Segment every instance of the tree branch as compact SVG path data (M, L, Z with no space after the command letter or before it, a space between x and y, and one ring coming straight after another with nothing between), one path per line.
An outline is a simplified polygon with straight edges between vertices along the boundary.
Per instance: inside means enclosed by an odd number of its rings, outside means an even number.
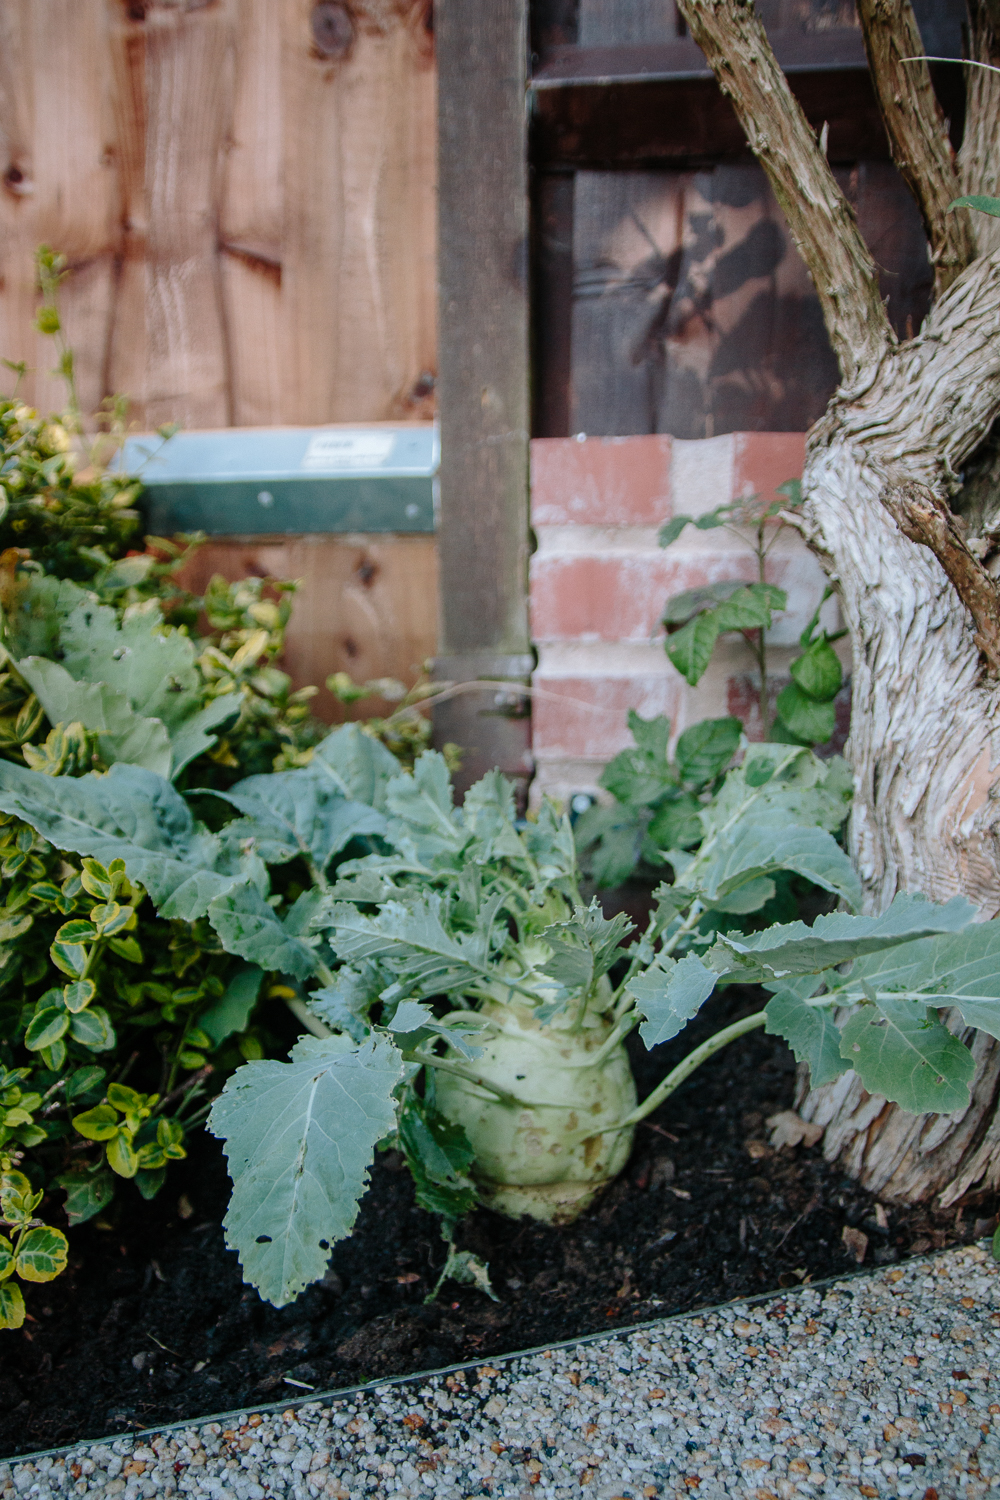
M963 140L958 156L958 170L962 194L1000 195L1000 74L983 67L971 67L966 70L966 114ZM1000 66L1000 0L969 0L970 26L970 57L977 62ZM979 254L985 254L1000 248L1000 220L981 214L971 214L972 231Z
M875 263L858 229L854 213L840 189L808 123L775 59L762 24L745 0L677 0L693 38L700 44L722 90L732 101L753 152L761 162L816 287L827 328L845 383L850 386L870 376L897 343L881 300Z
M948 205L960 194L960 182L944 119L933 88L928 63L919 59L924 49L910 0L856 0L874 86L895 161L919 207L930 244L936 294L940 296L975 255L969 210L948 211Z

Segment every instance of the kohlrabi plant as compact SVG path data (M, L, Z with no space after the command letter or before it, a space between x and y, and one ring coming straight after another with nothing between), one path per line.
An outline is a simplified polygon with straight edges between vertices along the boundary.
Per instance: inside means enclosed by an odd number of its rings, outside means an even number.
M154 770L116 762L105 775L50 776L10 763L0 763L0 808L56 848L123 867L166 919L208 923L222 945L283 995L307 1031L286 1061L255 1059L237 1070L211 1109L210 1128L224 1140L233 1188L225 1229L249 1280L274 1304L286 1304L325 1273L331 1247L352 1228L376 1148L392 1143L406 1155L420 1203L451 1225L476 1203L557 1223L578 1214L627 1161L634 1127L719 1049L759 1025L785 1038L821 1081L854 1066L870 1090L914 1110L955 1111L967 1100L973 1055L936 1013L956 1006L967 1024L1000 1036L1000 925L970 926L975 912L961 899L942 907L903 895L879 918L840 913L748 933L747 921L773 898L776 876L794 870L850 907L861 893L849 859L817 816L817 802L832 798L828 767L803 746L751 745L699 816L703 833L696 853L671 852L674 883L662 885L644 933L581 900L570 823L546 803L534 821L517 822L510 784L491 772L455 807L446 763L428 751L404 774L385 748L351 724L327 736L305 768L246 779L214 797L237 816L201 823L183 793ZM764 1008L709 1037L638 1104L623 1042L634 1029L649 1048L676 1036L719 986L733 980L760 983L772 994ZM484 1269L452 1255L451 1272L484 1281Z

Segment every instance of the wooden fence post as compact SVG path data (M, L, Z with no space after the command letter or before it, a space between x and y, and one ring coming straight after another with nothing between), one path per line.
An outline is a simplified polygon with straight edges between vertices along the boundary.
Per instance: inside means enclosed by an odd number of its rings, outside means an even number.
M439 90L440 548L441 631L435 678L463 684L479 679L509 681L510 689L479 689L459 695L435 709L435 740L457 742L465 750L459 791L495 765L526 785L530 769L528 704L524 691L532 666L527 608L529 383L527 124L527 0L435 0Z

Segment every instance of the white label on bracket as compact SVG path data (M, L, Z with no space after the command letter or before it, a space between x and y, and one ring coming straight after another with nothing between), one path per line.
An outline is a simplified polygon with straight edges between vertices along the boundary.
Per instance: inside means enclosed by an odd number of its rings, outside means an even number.
M315 434L311 439L301 462L301 469L318 470L361 470L383 467L392 450L397 434L375 431L334 431Z

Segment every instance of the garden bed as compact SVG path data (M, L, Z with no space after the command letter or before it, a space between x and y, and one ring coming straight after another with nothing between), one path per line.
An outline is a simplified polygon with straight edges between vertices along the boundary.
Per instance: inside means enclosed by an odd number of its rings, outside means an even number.
M765 1120L793 1103L794 1063L785 1043L756 1031L709 1063L639 1130L631 1164L618 1182L574 1225L559 1230L478 1211L461 1226L460 1243L488 1260L498 1303L471 1288L446 1284L435 1306L423 1305L445 1256L435 1219L414 1206L412 1179L393 1152L380 1157L353 1236L335 1248L328 1278L281 1311L270 1307L242 1282L235 1254L225 1250L219 1222L229 1190L219 1144L204 1135L193 1139L190 1159L176 1167L160 1197L148 1205L129 1193L113 1226L101 1220L73 1231L69 1271L51 1284L27 1288L29 1319L22 1331L2 1334L0 1453L9 1456L105 1433L126 1432L204 1414L516 1350L844 1272L856 1265L856 1253L843 1242L845 1226L867 1237L866 1263L887 1261L982 1235L992 1227L992 1201L937 1215L923 1209L876 1211L875 1201L824 1163L817 1148L771 1149ZM719 996L679 1039L650 1055L637 1046L633 1059L641 1095L702 1036L760 1004L761 995L743 990Z

